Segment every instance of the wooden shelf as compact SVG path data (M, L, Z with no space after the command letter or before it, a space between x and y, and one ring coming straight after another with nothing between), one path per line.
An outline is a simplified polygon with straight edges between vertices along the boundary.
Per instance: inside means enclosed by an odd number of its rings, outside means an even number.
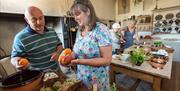
M152 12L156 13L157 12L161 12L165 11L176 10L180 9L180 6L172 6L174 7L170 7L157 9L152 10Z
M139 23L136 25L152 25L152 23Z
M152 15L141 15L137 17L137 21L138 21L137 25L137 29L140 31L152 31Z

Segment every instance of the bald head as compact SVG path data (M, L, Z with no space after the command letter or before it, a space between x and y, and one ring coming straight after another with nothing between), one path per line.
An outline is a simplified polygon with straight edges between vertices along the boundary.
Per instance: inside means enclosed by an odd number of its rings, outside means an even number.
M43 12L38 8L34 6L31 6L27 8L24 15L25 15L25 19L28 24L29 24L31 28L37 32L41 32L44 31L45 22Z
M26 18L29 18L33 13L38 12L42 14L43 14L41 10L38 8L34 6L32 6L28 7L25 11L25 14L24 14Z

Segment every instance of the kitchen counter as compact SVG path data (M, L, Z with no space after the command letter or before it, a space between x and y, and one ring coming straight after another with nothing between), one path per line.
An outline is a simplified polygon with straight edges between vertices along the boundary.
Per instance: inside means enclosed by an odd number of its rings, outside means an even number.
M169 59L167 63L165 65L163 69L156 69L152 67L148 61L143 62L141 65L142 66L137 66L132 64L129 60L125 62L122 61L117 59L112 59L110 67L111 68L110 71L110 82L113 83L111 82L116 82L115 79L115 73L118 72L128 75L128 76L143 80L149 82L153 84L153 91L160 91L161 84L161 80L164 78L169 79L171 79L172 62L173 57L173 53L169 53L168 58L169 56ZM125 50L126 52L129 50Z
M171 78L171 74L172 64L173 53L170 53L169 56L169 60L165 65L163 69L159 69L159 70L152 67L148 61L143 62L141 65L142 66L137 66L132 64L129 60L125 62L121 61L122 60L112 59L111 63L115 64L120 65L127 68L138 71L142 71L141 72L153 75L160 76L160 77L170 79Z
M179 49L180 43L180 34L155 34L157 35L153 35L151 36L157 40L152 40L155 41L159 41L164 42L162 43L168 46L171 46L175 51L174 50L173 61L180 62L180 56L179 58L180 51L180 47Z

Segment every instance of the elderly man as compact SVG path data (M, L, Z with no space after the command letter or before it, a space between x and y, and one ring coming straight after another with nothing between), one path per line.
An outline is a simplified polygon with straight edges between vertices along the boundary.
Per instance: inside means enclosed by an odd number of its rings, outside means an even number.
M63 49L62 44L57 35L53 29L49 29L45 27L45 21L43 13L39 8L32 6L31 6L27 8L24 15L25 15L24 19L26 20L27 24L28 24L26 28L25 28L16 35L14 41L12 48L11 57L12 57L11 62L16 68L21 69L27 69L25 68L42 70L48 69L52 69L58 71L60 71L59 63L57 61L53 61L58 59L58 57L62 50ZM19 64L19 60L22 58L27 58L29 62L29 64L24 66Z

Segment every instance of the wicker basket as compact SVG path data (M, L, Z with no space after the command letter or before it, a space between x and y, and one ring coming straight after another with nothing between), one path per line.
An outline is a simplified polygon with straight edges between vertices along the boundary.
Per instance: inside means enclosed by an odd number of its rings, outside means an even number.
M58 78L48 79L50 80L44 81L42 80L40 85L36 88L35 87L34 91L39 91L42 89L40 88L46 87L44 88L48 87L52 88L55 83L55 82L59 81L62 85L67 79L71 79L69 78L65 75L62 73L55 72L58 76ZM65 86L61 85L63 86L63 91L79 91L80 88L82 88L82 81L78 80L77 82L73 83L74 84L69 86ZM53 90L51 91L55 91L57 90Z

